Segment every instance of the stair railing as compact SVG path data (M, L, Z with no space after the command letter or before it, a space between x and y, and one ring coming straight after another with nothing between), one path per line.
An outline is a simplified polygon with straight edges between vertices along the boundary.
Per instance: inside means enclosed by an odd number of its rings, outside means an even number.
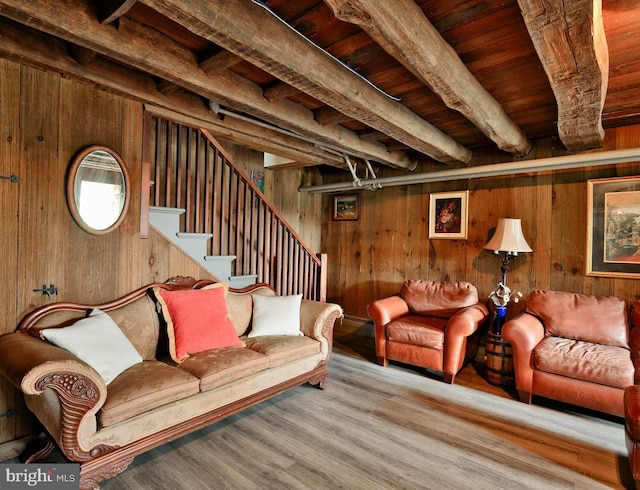
M308 299L326 301L325 255L316 256L227 153L206 130L193 128L145 112L143 152L143 162L150 164L143 169L143 182L146 178L151 186L148 204L143 201L142 219L148 219L148 206L154 206L185 209L181 219L181 230L190 233L213 234L209 243L209 255L235 255L232 273L236 275L257 274L257 281L271 284L280 295L301 294Z

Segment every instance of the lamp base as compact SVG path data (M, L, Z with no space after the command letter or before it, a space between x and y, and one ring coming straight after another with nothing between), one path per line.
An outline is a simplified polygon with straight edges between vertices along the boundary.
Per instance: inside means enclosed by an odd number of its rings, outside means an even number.
M501 337L502 328L506 320L507 305L494 305L494 309L491 327L491 332L497 336Z

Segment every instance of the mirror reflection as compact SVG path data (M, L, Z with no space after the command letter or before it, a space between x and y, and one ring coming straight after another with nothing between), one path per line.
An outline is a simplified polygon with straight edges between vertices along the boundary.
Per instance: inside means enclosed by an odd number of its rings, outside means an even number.
M124 217L127 205L128 177L123 163L119 156L107 148L101 147L91 147L82 151L76 158L70 172L68 186L68 199L71 210L79 225L86 231L96 234L104 234L116 228Z

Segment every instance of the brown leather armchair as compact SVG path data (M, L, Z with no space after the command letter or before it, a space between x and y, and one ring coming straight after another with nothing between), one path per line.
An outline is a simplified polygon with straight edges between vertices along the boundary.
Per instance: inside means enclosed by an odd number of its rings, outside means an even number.
M420 280L406 280L399 294L394 296L375 301L368 305L368 313L375 326L376 355L380 364L386 367L389 359L437 371L443 374L444 382L453 383L456 375L465 364L474 356L478 346L479 328L486 320L489 314L487 307L479 302L476 287L467 282L436 282Z
M624 399L625 421L625 436L631 470L635 483L636 489L640 489L640 385L632 385L625 390Z
M635 383L635 372L633 351L637 352L638 334L632 326L629 309L624 301L616 297L594 296L559 291L537 290L528 295L525 311L503 325L502 334L505 340L512 345L516 386L521 401L529 403L535 395L623 417L624 413L623 399L625 388ZM640 318L632 309L631 316Z

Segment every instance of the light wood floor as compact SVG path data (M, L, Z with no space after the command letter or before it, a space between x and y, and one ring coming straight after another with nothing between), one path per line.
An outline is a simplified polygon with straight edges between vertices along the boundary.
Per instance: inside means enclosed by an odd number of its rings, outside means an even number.
M346 322L336 330L334 354L330 365L332 387L324 391L307 386L299 387L197 432L137 457L127 471L101 485L103 489L149 490L198 489L582 489L633 488L624 441L624 428L620 419L572 411L536 400L534 406L518 402L514 394L486 383L479 374L481 366L468 365L452 386L421 370L397 364L383 368L374 363L373 341L359 325Z

